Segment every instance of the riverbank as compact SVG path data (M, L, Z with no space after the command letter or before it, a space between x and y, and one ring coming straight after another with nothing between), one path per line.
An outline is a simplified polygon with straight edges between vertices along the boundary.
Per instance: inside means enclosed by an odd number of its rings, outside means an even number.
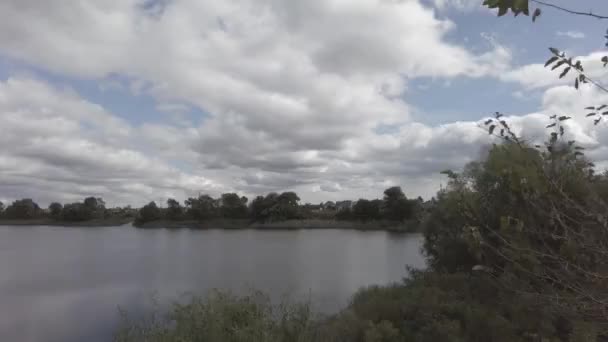
M200 229L248 229L271 230L287 230L310 229L340 229L370 231L411 232L418 232L419 225L415 222L374 221L345 221L331 220L311 219L291 220L271 222L251 222L246 219L214 219L206 221L201 221L185 220L181 221L163 220L153 221L140 224L134 224L135 227L146 229L162 228L175 229L179 228Z
M120 226L132 223L134 218L111 218L97 219L82 221L70 221L56 220L49 218L41 218L39 219L0 219L0 226L56 226L79 227L107 227Z

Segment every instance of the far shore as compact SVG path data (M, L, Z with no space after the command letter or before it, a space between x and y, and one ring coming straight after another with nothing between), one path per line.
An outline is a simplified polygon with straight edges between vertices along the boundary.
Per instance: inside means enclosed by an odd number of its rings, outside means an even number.
M411 222L377 221L346 221L322 219L304 219L268 222L252 222L246 219L214 219L206 221L185 220L181 221L161 220L153 221L135 225L134 226L144 229L164 228L171 229L179 228L198 229L249 229L272 230L324 229L342 229L370 231L411 232L417 232L418 225Z
M368 231L384 231L404 233L411 233L418 232L418 225L414 222L376 221L346 221L326 219L303 219L269 222L252 222L247 219L213 219L205 221L187 220L158 220L135 225L133 218L116 218L98 219L83 221L65 221L48 218L39 219L0 219L0 226L57 226L80 227L112 227L128 225L143 229L218 229L235 230L244 229L277 230L338 229Z
M110 227L127 225L133 223L133 218L117 218L97 219L82 221L69 221L57 220L50 218L41 218L39 219L0 219L0 226L58 226L81 227Z

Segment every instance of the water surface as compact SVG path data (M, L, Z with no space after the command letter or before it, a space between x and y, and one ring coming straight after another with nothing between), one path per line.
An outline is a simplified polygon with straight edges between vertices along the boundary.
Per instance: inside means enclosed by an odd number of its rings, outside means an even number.
M406 274L405 266L423 267L424 262L419 250L422 241L420 236L348 230L300 230L296 231L224 230L168 230L164 229L140 230L129 226L106 228L32 227L2 226L0 230L0 341L108 341L117 323L119 306L130 311L141 309L154 297L162 302L177 298L180 293L202 293L213 288L229 289L241 294L251 288L262 290L275 298L288 294L292 297L309 299L319 311L334 311L346 305L350 296L360 287L373 284L385 284L401 280Z

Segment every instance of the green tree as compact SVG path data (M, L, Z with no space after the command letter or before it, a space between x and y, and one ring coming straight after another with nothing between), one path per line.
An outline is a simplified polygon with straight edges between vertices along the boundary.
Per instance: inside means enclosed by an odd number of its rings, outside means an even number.
M381 214L382 200L374 199L376 200L359 199L354 205L352 210L352 214L354 218L362 221L377 220L381 219Z
M249 200L245 197L240 197L235 193L226 193L221 195L221 199L220 210L222 216L228 218L246 218L248 214L247 209L247 202Z
M174 220L178 220L182 218L183 216L183 208L178 201L170 197L167 201L167 208L166 213L167 219Z
M162 213L160 209L154 201L153 201L143 206L139 211L138 215L136 219L136 224L142 224L144 223L158 220L162 218Z
M5 209L5 217L12 219L28 219L39 218L42 213L40 208L37 203L31 199L27 198L25 199L17 200L15 201Z
M395 186L385 190L384 195L382 207L382 216L390 220L401 221L411 218L413 216L414 202L408 200L402 190L400 186Z
M89 217L89 219L96 218L102 218L105 212L105 203L102 198L90 197L86 197L83 202L83 208L86 212L85 216Z
M219 201L215 199L208 195L202 195L197 198L189 198L185 201L185 205L188 216L194 219L200 220L204 220L216 217L219 215Z
M50 204L48 209L51 216L51 217L56 218L60 218L62 215L63 206L59 203L58 202L54 202Z
M278 221L300 218L299 207L299 203L300 199L295 192L285 192L280 195L276 193L270 193L266 196L257 196L252 202L250 206L251 217L255 221Z

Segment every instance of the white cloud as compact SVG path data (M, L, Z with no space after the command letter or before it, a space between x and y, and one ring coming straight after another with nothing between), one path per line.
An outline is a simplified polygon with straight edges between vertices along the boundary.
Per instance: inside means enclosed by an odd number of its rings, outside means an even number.
M477 9L482 9L482 1L478 0L432 0L433 4L440 10L444 10L449 8L453 8L462 11L471 11Z
M575 76L579 74L573 71L563 78L559 78L560 73L566 66L562 66L555 70L551 70L551 67L544 67L544 63L536 63L522 66L500 74L499 78L504 81L511 82L516 82L529 89L539 88L567 84L573 84ZM585 74L589 77L597 81L603 82L608 81L606 70L603 66L601 58L607 54L604 52L594 52L585 56L573 56L573 60L580 60L585 69ZM547 50L547 60L552 56Z
M129 203L140 204L156 196L182 196L195 191L208 190L218 192L223 186L206 178L185 173L171 166L161 159L151 157L141 152L133 142L138 140L136 130L124 121L107 112L99 106L83 100L69 91L56 89L36 79L11 78L0 84L0 145L4 147L0 151L0 194L9 199L24 196L36 198L45 203L55 199L66 201L77 200L89 195L102 196L111 202L123 204Z
M557 34L557 36L566 37L574 39L581 39L585 38L585 34L583 32L572 30L568 30L570 31L559 31L555 34Z
M82 79L105 80L119 74L123 84L105 83L105 89L128 89L134 94L150 94L158 100L157 109L177 115L174 121L135 125L78 96L73 90L18 76L0 84L0 127L9 133L0 136L0 192L6 197L29 196L41 199L73 200L94 193L113 203L139 203L168 196L182 197L200 191L216 195L222 191L239 191L247 195L294 189L309 201L380 196L382 189L391 184L402 184L409 195L432 195L441 179L438 171L459 167L476 157L492 139L474 122L454 122L433 127L411 121L410 108L403 95L407 93L407 78L429 77L448 82L455 77L495 76L533 88L557 86L557 76L534 64L509 72L512 56L510 50L492 41L489 50L475 53L444 39L455 24L436 18L434 10L414 0L302 1L214 1L176 0L144 9L140 0L112 0L101 2L64 1L54 3L25 0L0 2L0 55L60 74ZM580 100L562 100L560 87L547 90L542 107L552 111L577 110ZM525 126L526 135L541 137L546 124L543 116L532 114L513 119L515 127ZM577 136L590 145L604 139L601 133L582 134L588 123L577 118L572 124ZM178 118L192 107L210 115L194 123ZM390 127L390 133L378 134L377 127ZM470 3L458 1L449 3L466 6Z

